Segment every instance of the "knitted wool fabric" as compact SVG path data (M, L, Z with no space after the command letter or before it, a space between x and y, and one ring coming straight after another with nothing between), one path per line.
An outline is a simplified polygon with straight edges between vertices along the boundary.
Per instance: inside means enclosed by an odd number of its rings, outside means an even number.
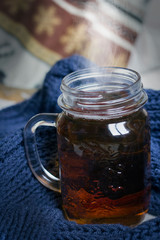
M43 112L59 112L60 110L57 104L57 98L60 93L60 86L62 78L70 72L90 66L90 62L79 56L76 55L60 61L56 63L46 76L42 89L35 94L32 98L19 104L0 111L0 240L54 240L83 240L87 239L94 240L100 240L105 239L114 240L149 239L156 240L160 238L160 163L159 159L160 153L160 110L159 106L160 100L160 91L147 90L149 100L146 106L150 116L151 122L151 159L152 189L151 200L149 213L157 216L157 218L145 222L134 228L123 226L119 224L81 225L68 221L64 218L61 206L61 196L41 185L34 177L29 168L25 154L23 136L23 129L29 118L38 113ZM51 142L55 140L55 134L50 139ZM49 143L47 147L49 150Z

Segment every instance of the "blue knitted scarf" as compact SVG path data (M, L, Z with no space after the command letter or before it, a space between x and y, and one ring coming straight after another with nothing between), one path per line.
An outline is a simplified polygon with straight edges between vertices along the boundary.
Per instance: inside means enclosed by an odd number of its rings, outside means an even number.
M76 55L62 60L56 63L47 74L42 88L28 100L16 105L0 111L0 240L67 240L94 240L100 240L105 239L114 240L149 239L156 240L160 239L160 148L160 91L147 90L149 98L146 108L149 112L151 123L151 158L152 190L149 212L157 217L141 224L134 228L123 226L119 224L81 225L66 220L63 215L61 207L61 196L58 194L46 188L39 183L32 174L28 165L24 150L23 129L27 121L34 115L41 112L61 112L57 104L57 99L60 93L60 86L62 78L69 73L82 68L90 66L91 63L82 57Z

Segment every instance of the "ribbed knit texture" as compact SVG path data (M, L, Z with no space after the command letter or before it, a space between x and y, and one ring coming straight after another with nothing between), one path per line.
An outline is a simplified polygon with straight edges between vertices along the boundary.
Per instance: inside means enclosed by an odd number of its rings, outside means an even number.
M57 62L47 74L42 89L35 94L32 98L19 104L0 111L0 240L56 240L102 240L106 239L113 240L137 240L141 239L146 240L150 239L155 240L160 239L160 91L147 90L149 100L146 106L150 116L151 122L151 162L152 180L152 192L149 213L156 215L157 218L143 223L135 228L131 228L117 224L113 225L101 224L103 225L81 225L65 220L61 207L61 196L46 188L39 183L32 174L27 162L25 154L23 136L23 129L27 121L34 115L41 112L59 112L60 110L57 104L57 98L60 93L60 86L62 78L67 74L71 72L91 65L85 58L76 55L69 58ZM51 142L55 140L53 135L50 140ZM46 145L49 150L49 143Z

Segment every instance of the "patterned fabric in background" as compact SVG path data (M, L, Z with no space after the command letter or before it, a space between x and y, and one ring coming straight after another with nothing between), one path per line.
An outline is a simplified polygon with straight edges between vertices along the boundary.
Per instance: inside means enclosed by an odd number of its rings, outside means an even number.
M46 73L54 63L58 60L77 53L95 62L101 66L105 66L109 65L126 67L136 39L140 31L143 20L146 5L148 1L144 0L54 0L0 0L0 83L8 86L25 89L33 89L41 86L43 80Z

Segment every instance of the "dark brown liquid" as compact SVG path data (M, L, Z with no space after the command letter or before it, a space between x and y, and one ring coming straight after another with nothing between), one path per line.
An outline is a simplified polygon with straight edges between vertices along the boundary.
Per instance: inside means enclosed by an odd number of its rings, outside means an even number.
M58 142L61 176L61 187L63 202L63 206L65 211L66 217L79 223L93 223L118 222L130 225L135 224L148 209L150 192L150 142L148 118L145 111L141 111L119 119L109 120L97 120L77 118L72 116L68 116L63 113L58 120Z

